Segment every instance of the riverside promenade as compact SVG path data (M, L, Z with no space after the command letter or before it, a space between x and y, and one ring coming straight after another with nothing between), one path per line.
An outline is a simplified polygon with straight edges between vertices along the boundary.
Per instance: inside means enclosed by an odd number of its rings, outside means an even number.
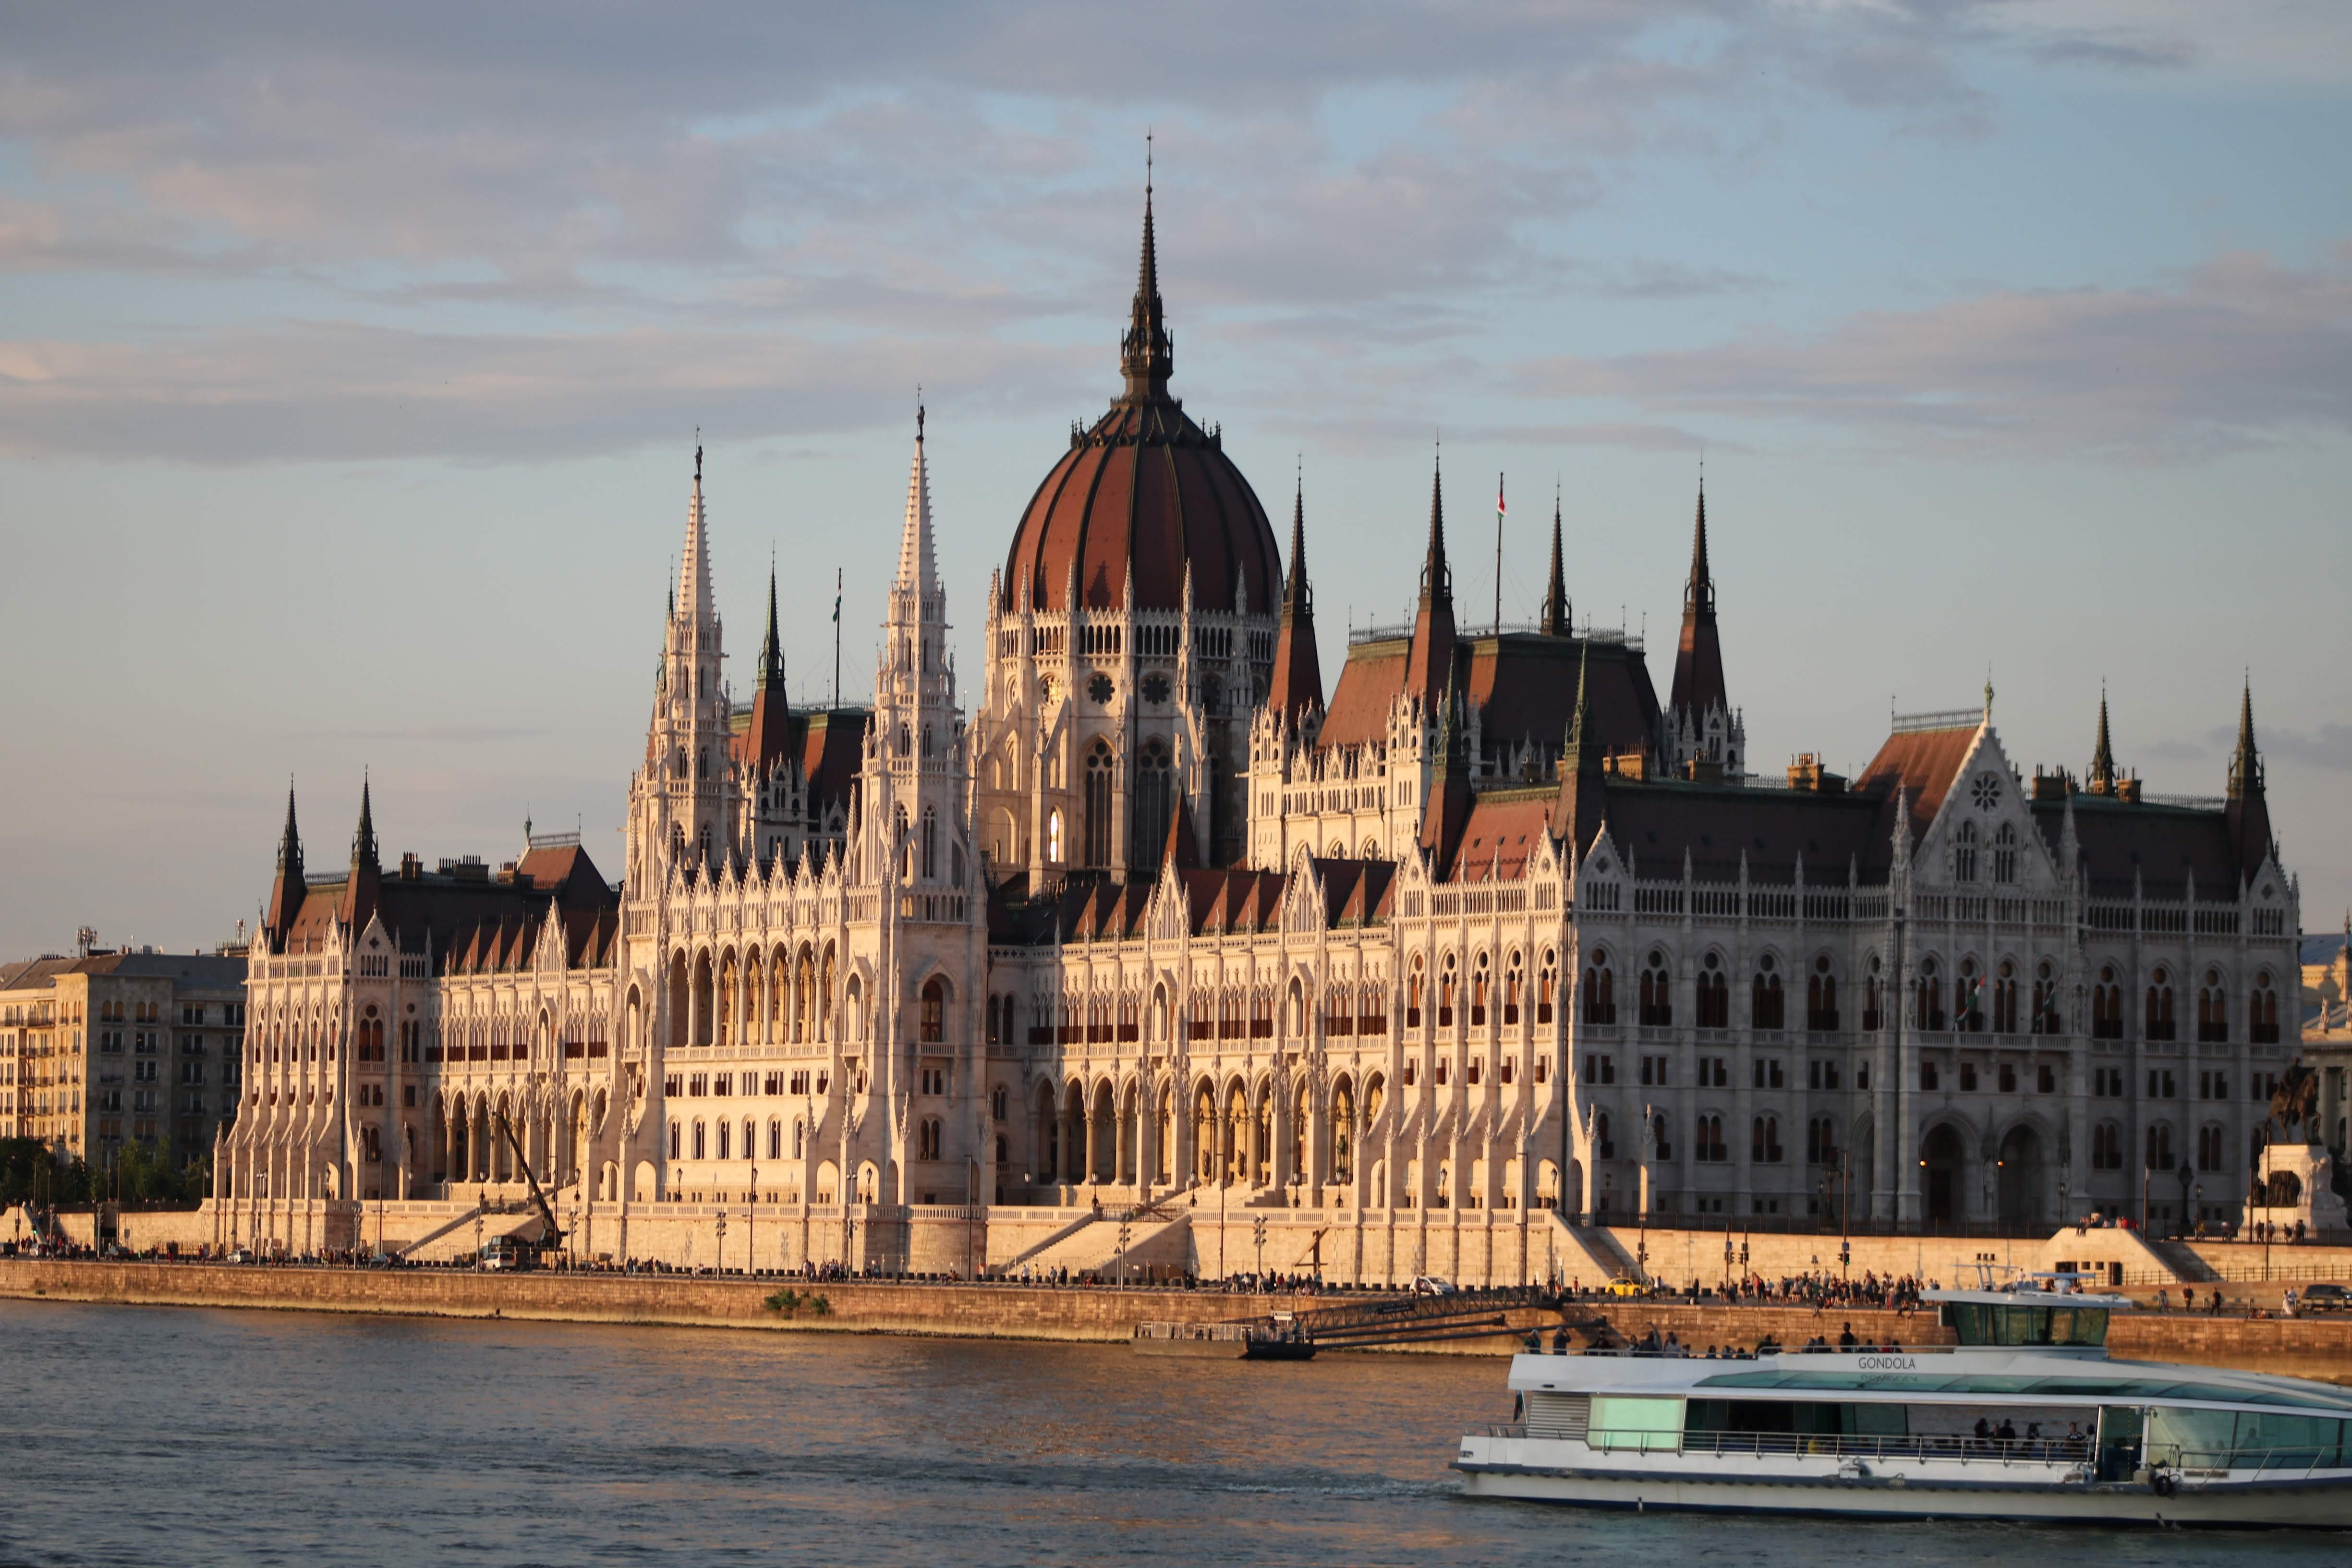
M0 1258L0 1298L99 1303L604 1323L761 1331L1123 1343L1141 1321L1216 1321L1315 1310L1377 1297L1380 1291L1260 1294L1220 1290L850 1280L552 1271L507 1274L453 1268L384 1269L338 1266L65 1260ZM2107 1347L2116 1359L2192 1363L2352 1383L2352 1319L2287 1319L2147 1311L2116 1315ZM1920 1345L1951 1342L1930 1310L1909 1314L1880 1310L1587 1299L1570 1304L1572 1319L1603 1318L1618 1334L1636 1339L1654 1328L1696 1351L1712 1344L1748 1348L1768 1337L1785 1346L1852 1329L1865 1342ZM1387 1348L1391 1353L1503 1355L1519 1348L1517 1337L1501 1336ZM1542 1307L1498 1308L1515 1331L1551 1332L1560 1314Z

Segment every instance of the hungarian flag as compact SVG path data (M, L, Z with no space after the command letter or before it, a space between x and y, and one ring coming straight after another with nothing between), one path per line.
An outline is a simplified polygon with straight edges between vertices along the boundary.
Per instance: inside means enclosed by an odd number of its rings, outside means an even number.
M1507 513L1507 507L1504 491L1504 475L1498 471L1498 482L1496 506L1498 526L1504 520Z

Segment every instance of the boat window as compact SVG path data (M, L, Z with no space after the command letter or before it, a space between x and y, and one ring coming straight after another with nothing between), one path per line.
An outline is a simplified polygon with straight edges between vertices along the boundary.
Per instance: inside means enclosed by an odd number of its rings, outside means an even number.
M1592 1401L1588 1441L1594 1448L1677 1449L1684 1426L1684 1401L1680 1398L1650 1398L1618 1396L1595 1396Z
M2226 1466L2234 1449L2236 1412L2160 1406L2154 1410L2148 1422L2146 1452L2149 1463L2202 1468Z
M2053 1344L2093 1346L2105 1345L2109 1313L2106 1309L1998 1305L1978 1302L1948 1302L1944 1313L1946 1325L1954 1330L1962 1346L2019 1346Z
M2337 1466L2345 1423L2333 1418L2258 1412L2240 1412L2236 1417L2235 1442L2239 1468L2300 1468Z

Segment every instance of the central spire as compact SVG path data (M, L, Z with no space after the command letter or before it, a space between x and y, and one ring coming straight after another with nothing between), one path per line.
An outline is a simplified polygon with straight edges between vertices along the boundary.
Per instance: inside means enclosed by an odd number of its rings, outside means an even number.
M1544 635L1559 637L1570 637L1572 624L1572 608L1565 588L1560 504L1556 495L1548 586L1539 629Z
M772 563L766 628L759 657L757 689L761 691L783 691L785 679L784 662L780 645L776 575L774 567Z
M899 592L912 592L919 597L926 614L936 595L936 573L924 434L926 412L919 402L916 441L910 465L909 483L902 529L901 552L894 589Z
M1455 632L1449 570L1444 549L1441 466L1433 465L1428 544L1422 577L1420 597L1406 671L1405 688L1428 708L1452 682Z
M687 611L698 627L708 626L713 616L713 597L708 552L707 523L702 487L702 447L698 430L686 540L680 564L680 586L684 587Z
M1126 396L1130 399L1156 400L1167 398L1167 384L1172 373L1172 346L1164 326L1162 302L1158 286L1150 153L1148 150L1146 197L1138 283L1131 308L1130 323L1121 339L1121 368L1126 380Z

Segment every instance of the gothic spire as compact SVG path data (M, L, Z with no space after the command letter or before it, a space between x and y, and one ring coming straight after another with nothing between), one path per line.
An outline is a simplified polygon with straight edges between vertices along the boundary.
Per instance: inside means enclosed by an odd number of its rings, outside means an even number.
M1697 500L1692 560L1668 710L1685 718L1694 733L1704 733L1703 721L1708 713L1719 709L1727 716L1730 711L1717 623L1715 589L1709 566L1703 480Z
M2106 694L2103 686L2100 701L2095 751L2085 783L2089 794L2105 796L2116 794L2117 777L2111 740Z
M900 560L893 586L895 593L914 593L922 603L917 614L908 619L928 618L931 604L938 596L935 560L925 447L925 411L919 404L916 439L910 468L908 488L903 521Z
M1561 520L1559 503L1556 496L1548 586L1538 629L1544 635L1563 637L1570 635L1573 610L1565 587Z
M2242 692L2237 745L2230 767L2225 811L2242 878L2251 877L2265 858L2275 855L2275 847L2267 809L2263 766L2253 737L2250 677Z
M376 837L373 822L370 782L363 773L362 798L358 826L354 835L352 854L354 866L377 867L380 863Z
M1130 324L1122 337L1121 364L1128 398L1160 399L1167 396L1167 383L1172 372L1172 344L1164 326L1162 303L1158 284L1152 195L1148 153L1146 199L1137 288L1131 307Z
M1433 464L1428 541L1421 581L1420 596L1406 675L1406 690L1427 705L1433 704L1452 680L1455 631L1448 566L1444 550L1441 464Z
M1317 644L1312 621L1312 598L1305 560L1302 477L1295 495L1290 561L1280 615L1274 664L1269 684L1268 701L1287 721L1295 724L1304 713L1323 704Z
M772 563L766 628L759 657L757 691L784 690L785 678L784 662L780 645L776 577L774 567Z
M286 819L282 834L278 860L278 871L290 874L299 880L302 874L302 854L297 826L295 789L293 780L289 777Z
M713 618L713 596L708 552L705 504L702 490L702 447L698 432L688 522L678 583L685 591L687 606L698 628L707 627Z

